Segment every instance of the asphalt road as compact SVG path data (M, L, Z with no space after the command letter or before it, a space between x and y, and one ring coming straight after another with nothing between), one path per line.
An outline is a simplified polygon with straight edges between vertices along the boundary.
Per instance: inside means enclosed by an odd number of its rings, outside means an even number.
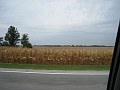
M49 74L39 73L26 73L10 72L4 72L0 71L0 90L106 90L108 75L90 75L74 74L53 74L47 73Z

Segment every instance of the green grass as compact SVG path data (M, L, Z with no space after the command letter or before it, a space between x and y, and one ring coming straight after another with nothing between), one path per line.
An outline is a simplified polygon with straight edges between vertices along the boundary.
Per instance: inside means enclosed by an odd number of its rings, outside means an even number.
M8 64L0 63L0 68L7 68L22 69L29 69L44 70L110 70L110 66L104 66L90 65L39 65L25 64Z

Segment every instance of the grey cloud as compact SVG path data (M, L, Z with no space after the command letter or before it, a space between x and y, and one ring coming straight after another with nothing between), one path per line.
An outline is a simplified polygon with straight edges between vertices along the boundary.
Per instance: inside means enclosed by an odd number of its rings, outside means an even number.
M0 36L1 36L6 32L8 27L12 25L18 28L18 29L21 34L26 33L30 34L31 41L35 44L75 44L99 44L114 45L115 38L117 30L117 28L120 16L120 9L119 5L120 1L118 0L90 0L40 0L0 0L0 21L1 19L0 26L0 32L1 30Z

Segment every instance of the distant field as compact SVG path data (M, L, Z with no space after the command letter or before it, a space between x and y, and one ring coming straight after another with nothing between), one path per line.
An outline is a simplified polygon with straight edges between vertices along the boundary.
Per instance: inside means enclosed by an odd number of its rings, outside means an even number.
M94 47L90 46L92 47L88 46L87 48L87 46L77 47L69 47L65 46L61 47L57 47L43 46L34 46L33 49L49 49L47 48L54 49L59 49L57 50L61 49L59 50L63 49L67 49L70 50L70 49L74 50L72 49L83 50L113 50L114 47L106 47L108 46L104 47Z
M42 47L36 46L31 49L26 48L4 47L0 47L0 62L3 63L9 63L26 64L32 64L49 65L110 65L111 63L113 52L113 47Z

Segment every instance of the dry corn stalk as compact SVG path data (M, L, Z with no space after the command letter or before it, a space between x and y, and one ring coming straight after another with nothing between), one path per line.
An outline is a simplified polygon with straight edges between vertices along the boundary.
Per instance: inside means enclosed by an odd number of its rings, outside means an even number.
M32 49L25 48L9 47L0 47L0 62L5 63L11 63L28 64L41 64L54 65L52 64L61 65L110 65L111 63L113 52L113 48L103 47L85 47L81 48L81 47L49 47L36 47ZM109 49L106 49L107 48Z

